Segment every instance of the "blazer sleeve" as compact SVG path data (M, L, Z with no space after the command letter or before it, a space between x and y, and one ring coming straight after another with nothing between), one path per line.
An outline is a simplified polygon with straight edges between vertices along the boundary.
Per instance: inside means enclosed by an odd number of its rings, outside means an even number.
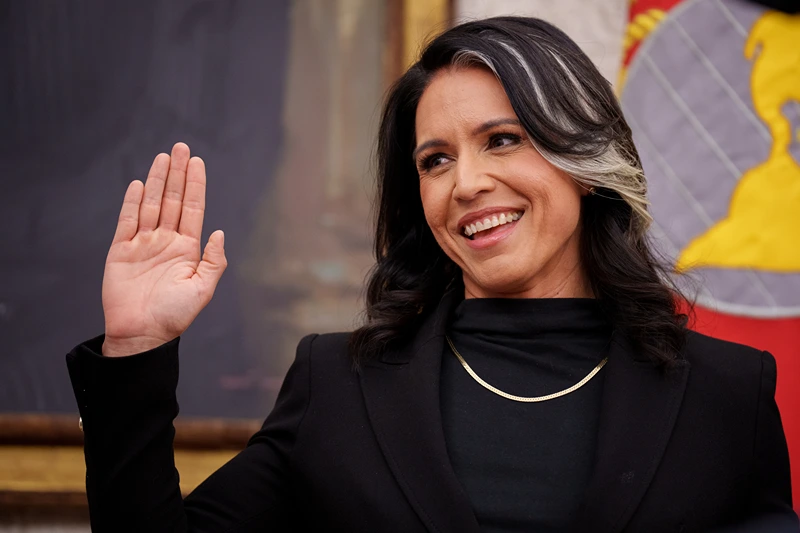
M775 396L777 377L776 359L768 352L761 352L761 383L753 449L752 489L749 503L748 518L742 523L714 532L735 533L800 533L797 514L792 510L792 491L788 449Z
M305 337L299 344L296 357L285 378L274 407L259 432L252 437L245 449L201 484L184 500L181 495L173 451L174 421L179 411L177 398L179 338L146 352L125 357L113 358L101 356L102 335L77 346L67 356L67 366L83 423L87 494L92 532L219 532L284 531L289 529L293 514L292 482L289 465L296 436L309 402L310 352L314 336Z
M774 521L775 525L786 524L780 528L773 531L787 531L800 532L797 515L792 509L792 490L788 448L775 395L777 380L777 367L774 357L768 352L761 352L762 367L761 386L759 408L756 424L754 450L753 495L753 514L771 517L769 521Z

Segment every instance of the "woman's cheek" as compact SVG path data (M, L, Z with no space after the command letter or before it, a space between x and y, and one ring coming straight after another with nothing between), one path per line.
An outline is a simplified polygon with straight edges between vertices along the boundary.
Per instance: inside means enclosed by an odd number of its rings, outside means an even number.
M437 190L436 184L430 183L421 183L420 190L424 213L428 224L435 235L438 235L446 233L448 198L442 194L442 190Z

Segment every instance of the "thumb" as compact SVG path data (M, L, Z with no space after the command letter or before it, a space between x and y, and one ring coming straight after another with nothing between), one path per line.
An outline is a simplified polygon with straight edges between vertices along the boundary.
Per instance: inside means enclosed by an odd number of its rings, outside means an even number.
M205 248L201 261L196 270L197 274L203 279L214 284L218 281L227 266L227 261L224 250L224 233L221 229L212 233Z

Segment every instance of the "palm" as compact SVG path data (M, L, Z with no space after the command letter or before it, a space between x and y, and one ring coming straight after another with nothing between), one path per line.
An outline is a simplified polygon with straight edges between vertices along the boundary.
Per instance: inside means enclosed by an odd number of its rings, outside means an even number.
M192 279L200 260L198 241L174 232L165 232L158 229L149 235L136 237L129 243L120 243L113 245L109 253L104 274L103 298L107 317L107 330L113 331L115 336L129 337L146 330L166 338L174 332L180 333L188 327L187 318L204 303L199 296L203 293L197 281ZM184 313L175 313L181 309Z
M221 232L213 233L201 261L200 244L205 203L205 168L200 158L189 159L188 146L178 143L173 150L172 157L162 154L155 159L145 186L137 181L131 183L125 197L118 227L106 261L103 283L103 302L106 324L106 341L136 339L140 344L143 340L153 346L171 340L185 331L210 299L226 265Z

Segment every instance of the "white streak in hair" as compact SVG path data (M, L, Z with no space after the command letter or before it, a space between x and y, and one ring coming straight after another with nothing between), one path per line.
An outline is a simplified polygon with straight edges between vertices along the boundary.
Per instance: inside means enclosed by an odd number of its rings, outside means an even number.
M519 52L509 44L498 40L498 43L511 54L525 71L529 79L537 103L540 108L546 112L550 110L549 109L546 102L539 82L534 75L530 67Z
M597 113L592 107L590 103L591 99L584 86L579 81L575 75L568 67L561 57L553 50L547 49L547 51L551 56L559 65L570 81L573 89L577 94L577 99L584 112L595 120L599 117Z

